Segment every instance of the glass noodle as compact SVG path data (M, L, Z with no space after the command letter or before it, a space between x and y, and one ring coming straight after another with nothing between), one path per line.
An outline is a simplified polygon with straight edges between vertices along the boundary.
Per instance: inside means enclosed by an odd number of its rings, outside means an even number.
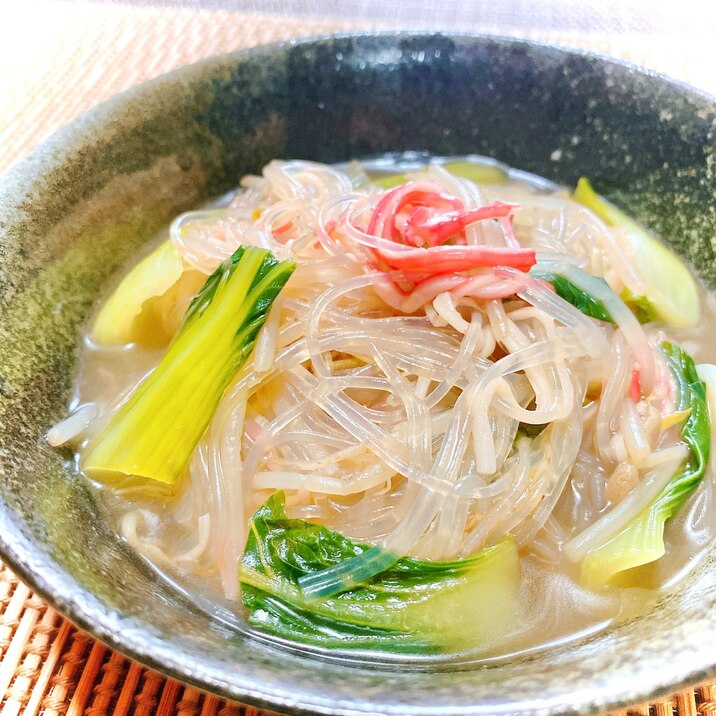
M232 380L176 486L148 493L130 479L101 489L110 516L127 542L159 569L185 585L207 584L215 599L240 615L238 571L248 536L249 518L274 491L284 490L288 517L313 521L389 553L438 560L465 559L512 536L523 560L519 620L508 635L474 653L490 655L529 648L629 615L704 547L714 519L691 507L667 533L669 557L667 569L645 568L639 582L591 593L578 584L579 561L609 540L653 502L689 453L679 431L685 417L671 420L676 390L660 345L665 338L690 339L689 346L702 361L711 349L704 335L653 323L641 324L620 296L643 296L648 290L622 233L558 186L471 157L468 162L494 171L499 181L475 183L417 154L335 167L299 161L272 161L259 176L243 177L240 190L223 205L184 214L173 222L169 236L186 269L207 276L240 246L257 246L296 263L295 271L273 303L251 355ZM613 320L596 320L562 297L548 282L516 265L483 266L467 272L419 273L405 262L416 246L384 238L387 229L375 219L386 194L371 178L401 172L423 192L442 192L466 212L500 204L504 215L464 226L464 246L480 250L535 250L539 269L561 275L582 292L598 300ZM80 451L99 431L134 384L154 366L162 352L136 342L122 348L99 345L88 339L72 415L47 435L53 445L71 441ZM693 502L713 504L713 479L709 472ZM348 568L340 565L320 578L327 581Z

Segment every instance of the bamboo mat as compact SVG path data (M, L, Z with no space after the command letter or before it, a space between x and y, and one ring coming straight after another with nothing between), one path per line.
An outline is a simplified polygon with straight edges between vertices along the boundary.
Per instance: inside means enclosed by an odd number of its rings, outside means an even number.
M342 12L321 12L321 0L309 0L310 13L278 15L263 11L278 6L273 0L250 2L211 0L204 3L161 0L154 5L143 2L88 2L84 0L26 0L2 5L0 31L0 170L4 171L41 140L91 106L142 81L199 59L275 40L358 28L431 27L429 19L418 11L423 0L402 4L365 2L371 12L353 13L354 1L324 2L324 7ZM174 716L267 716L264 712L208 696L137 665L73 627L31 591L0 563L0 715L91 716ZM449 5L455 13L442 12L439 23L448 29L509 34L596 51L623 58L688 81L716 94L712 42L716 24L705 4L699 5L698 22L686 29L665 19L660 25L650 3L643 5L649 24L642 32L632 16L618 15L637 6L625 0L615 4L584 0L575 6L592 11L590 23L571 22L560 15L570 3L532 4L514 0L503 0L496 16L494 2L436 0L441 9ZM619 714L716 716L716 681ZM298 8L301 1L283 0L285 7Z
M421 28L511 35L595 51L624 59L690 82L716 95L713 42L716 31L716 4L696 0L644 2L640 0L549 0L532 3L521 0L393 0L238 0L157 0L157 4L77 0L4 0L0 5L0 167L1 173L38 143L90 107L138 83L181 66L211 56L277 40L354 29ZM298 12L306 4L312 12L297 15L262 12L261 8L282 7ZM235 7L251 8L236 12Z
M269 712L229 702L207 695L146 669L104 646L73 626L35 595L0 562L0 716L152 716L269 716ZM626 711L614 712L614 716L716 716L716 682L684 691L653 703L636 706Z
M144 668L111 650L75 628L19 581L10 570L0 563L0 715L5 716L33 715L54 716L149 716L154 714L165 716L267 716L268 712L230 703L167 679L153 671Z

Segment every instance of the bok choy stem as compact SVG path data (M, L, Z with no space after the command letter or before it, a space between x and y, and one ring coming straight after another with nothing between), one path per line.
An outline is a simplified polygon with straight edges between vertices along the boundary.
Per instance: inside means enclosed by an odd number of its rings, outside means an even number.
M241 247L216 269L193 300L175 337L157 366L118 409L88 447L81 466L89 476L101 480L116 480L131 475L171 484L176 481L211 419L228 383L252 351L257 334L267 317L270 307L295 268L293 261L279 262L267 250Z
M692 327L698 323L700 316L700 302L696 283L690 271L673 251L654 237L651 233L593 190L588 180L582 176L578 182L573 198L584 205L608 225L619 229L629 257L632 261L643 284L644 296L636 296L637 308L642 311L636 315L641 318L646 307L646 316L657 316L667 324L682 327Z

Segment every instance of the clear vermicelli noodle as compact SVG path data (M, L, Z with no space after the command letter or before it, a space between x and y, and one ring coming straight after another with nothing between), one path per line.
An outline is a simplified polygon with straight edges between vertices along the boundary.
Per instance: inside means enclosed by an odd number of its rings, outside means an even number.
M86 341L71 416L48 432L49 443L77 448L80 468L98 485L110 519L130 546L200 602L230 615L238 627L323 649L468 658L494 657L583 634L642 611L668 589L712 540L715 521L708 407L716 374L703 326L714 316L712 303L677 257L580 180L575 193L483 159L431 160L416 154L336 167L301 161L272 161L222 205L178 216L159 246L128 273L99 312Z

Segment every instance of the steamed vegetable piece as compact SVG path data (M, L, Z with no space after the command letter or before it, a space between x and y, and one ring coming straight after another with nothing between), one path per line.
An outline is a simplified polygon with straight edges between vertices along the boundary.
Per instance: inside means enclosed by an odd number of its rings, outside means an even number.
M478 185L487 185L506 184L508 181L508 176L505 170L498 165L485 164L467 161L446 162L440 166L455 176L467 179Z
M191 303L179 331L157 366L120 407L89 445L82 461L83 470L93 478L109 480L124 476L139 476L170 484L175 482L210 421L228 383L252 351L257 333L265 321L272 304L296 266L292 261L279 262L269 251L252 247L245 249L241 247L217 268Z
M699 377L692 358L678 346L664 341L662 348L677 387L676 412L691 409L680 436L689 448L689 454L681 467L650 506L641 513L623 530L608 542L588 553L582 563L582 579L585 584L594 586L605 584L617 574L628 569L646 564L660 558L665 553L664 538L664 524L677 513L700 483L708 464L710 449L710 426L706 397L706 387Z
M554 287L556 294L586 315L612 324L614 320L602 301L579 288L566 277L556 272L536 266L530 270L530 276L548 282ZM605 289L609 289L608 285L602 277L595 278L602 283Z
M668 248L621 211L594 192L587 179L580 178L574 193L574 198L587 207L609 225L621 228L629 246L631 255L645 287L645 297L658 316L668 324L681 327L690 327L697 324L700 316L700 307L697 286L690 272L680 259Z
M515 612L520 570L517 548L512 540L506 540L467 559L450 562L403 558L380 575L333 598L308 603L298 585L298 578L320 571L372 548L322 526L286 517L284 493L278 491L252 517L246 548L239 572L243 602L250 612L250 622L263 630L288 639L314 645L427 652L471 646L506 631Z
M697 374L701 381L705 384L708 409L711 422L716 418L716 365L712 364L701 364L696 366Z
M455 176L467 179L478 185L488 185L505 184L508 180L507 173L499 166L466 161L456 161L438 165ZM408 181L406 174L396 174L385 176L380 176L372 178L373 183L387 189L395 187Z
M578 286L559 269L559 264L555 264L556 268L535 265L530 271L530 276L548 282L553 286L555 293L589 317L612 323L616 322L614 318L602 299ZM626 289L618 296L612 290L604 278L600 276L593 276L575 267L571 266L566 270L573 274L577 273L599 290L599 295L607 297L606 301L613 306L623 304L628 307L640 323L648 323L658 319L658 315L646 297L636 295Z
M185 267L172 242L167 240L145 258L126 275L109 299L104 303L91 331L91 338L95 343L107 345L121 345L133 342L151 346L165 345L175 333L183 315L183 311L176 311L177 306L187 307L181 297L191 297L198 291L205 279L203 274Z
M659 314L655 308L645 296L639 296L635 294L628 289L624 289L619 296L634 314L639 322L643 324L652 322L659 319Z

